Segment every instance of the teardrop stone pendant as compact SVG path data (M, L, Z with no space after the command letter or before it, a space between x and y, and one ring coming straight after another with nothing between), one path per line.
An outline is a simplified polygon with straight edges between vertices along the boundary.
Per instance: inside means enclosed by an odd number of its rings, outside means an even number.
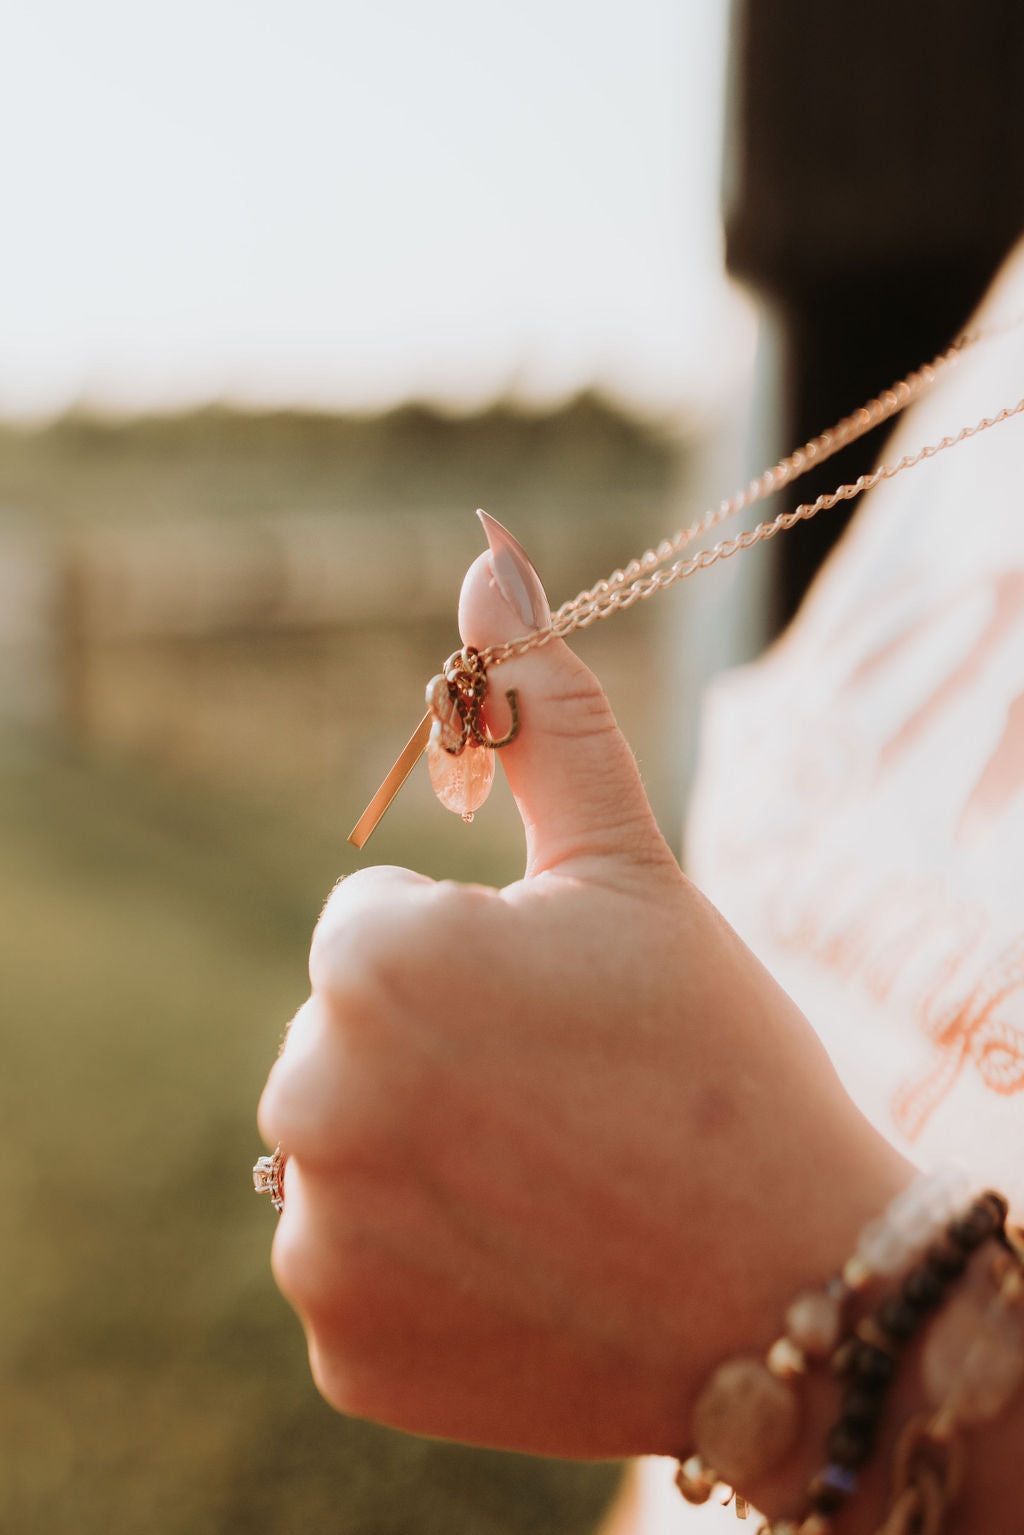
M471 739L457 755L445 750L443 745L436 739L437 731L432 731L426 749L430 779L436 796L445 807L462 817L464 821L471 822L475 811L487 800L494 778L495 770L493 750L478 746Z

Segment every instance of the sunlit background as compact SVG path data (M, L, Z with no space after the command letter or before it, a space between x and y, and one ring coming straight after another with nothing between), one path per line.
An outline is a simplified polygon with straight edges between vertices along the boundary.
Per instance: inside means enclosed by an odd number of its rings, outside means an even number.
M0 124L5 149L0 403L8 413L50 412L78 401L138 410L227 398L252 404L312 404L367 411L416 396L472 407L508 393L547 405L596 384L632 407L667 411L704 394L722 314L717 210L725 6L705 1L638 0L630 5L530 0L511 9L446 0L426 8L405 0L374 6L185 0L164 10L107 0L86 7L44 0L7 19Z
M115 0L39 0L7 14L0 65L0 823L4 1177L0 1526L20 1533L472 1535L593 1530L617 1473L434 1445L340 1419L320 1402L308 1378L300 1330L274 1289L266 1263L274 1216L251 1192L255 1100L286 1020L303 999L307 938L326 890L357 862L345 834L420 713L423 683L455 644L454 603L463 571L481 545L473 508L482 503L523 538L557 602L681 525L704 494L722 495L741 465L755 326L723 275L718 211L726 9L718 0L525 0L513 7L399 0L379 5L188 0L163 10ZM583 636L580 649L606 682L667 830L677 837L698 673L736 648L735 630L716 632L696 598L669 598ZM423 775L404 792L368 853L436 873L501 881L519 873L521 838L506 794L467 828L436 806Z

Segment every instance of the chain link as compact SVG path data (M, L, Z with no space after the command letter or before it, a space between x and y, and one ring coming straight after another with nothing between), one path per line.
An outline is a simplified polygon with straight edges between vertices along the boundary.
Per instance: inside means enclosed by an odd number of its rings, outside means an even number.
M964 1447L955 1429L942 1423L942 1415L921 1412L910 1418L903 1427L895 1446L892 1479L892 1497L884 1519L875 1535L940 1535L947 1513L956 1500L964 1480Z

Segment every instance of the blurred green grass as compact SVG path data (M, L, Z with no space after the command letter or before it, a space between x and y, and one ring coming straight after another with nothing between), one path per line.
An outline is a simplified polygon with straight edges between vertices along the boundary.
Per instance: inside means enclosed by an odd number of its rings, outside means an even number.
M450 621L413 631L382 594L377 626L292 638L245 631L184 648L181 697L168 697L168 671L144 667L143 646L94 659L124 708L154 705L133 754L97 727L72 751L72 720L53 718L50 737L17 747L10 722L0 734L0 1105L5 1177L0 1259L0 1535L583 1535L593 1529L617 1482L618 1469L535 1460L418 1440L335 1415L314 1392L300 1328L273 1285L268 1262L274 1214L251 1190L256 1100L287 1020L305 996L308 937L331 884L366 860L408 864L434 876L503 883L521 873L521 830L501 773L480 826L466 829L437 805L422 770L408 783L362 859L343 838L417 718L425 677L456 641ZM522 535L560 598L673 526L685 445L588 395L544 416L503 404L468 419L412 404L379 417L340 418L293 410L252 415L218 407L167 417L112 420L77 413L33 429L0 422L0 532L58 554L93 532L208 519L212 528L298 512L372 514L386 544L396 515L465 515L467 564L481 544L471 511L481 500ZM344 694L344 671L323 666L333 647L372 647L391 656L395 709L381 715L381 743L357 754L344 773L315 770L318 709L347 734L364 699ZM632 618L633 649L595 629L579 637L658 780L649 694L637 666L654 642L649 615ZM175 760L178 734L206 722L213 734L206 775Z
M309 1378L300 1328L273 1286L267 1263L274 1215L252 1192L249 1168L260 1150L253 1108L286 1020L305 995L305 952L321 899L355 856L315 807L305 813L175 783L126 764L54 750L7 762L0 774L0 954L4 1058L0 1105L4 1152L4 1232L0 1250L3 1321L0 1327L0 1530L18 1535L234 1535L498 1535L498 1531L566 1535L591 1531L615 1484L618 1470L482 1452L410 1438L336 1415L319 1400ZM460 839L461 827L440 815L407 854L416 792L378 849L432 873L502 880L517 874L519 855L506 805L498 842Z

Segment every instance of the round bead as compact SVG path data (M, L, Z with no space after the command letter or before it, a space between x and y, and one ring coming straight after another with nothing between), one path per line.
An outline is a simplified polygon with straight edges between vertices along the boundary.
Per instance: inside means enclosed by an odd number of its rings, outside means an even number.
M780 1461L794 1443L799 1426L799 1404L793 1389L775 1377L760 1359L740 1356L723 1364L713 1374L696 1402L693 1417L694 1439L704 1462L715 1467L720 1477L734 1486L752 1482Z
M945 1294L945 1285L931 1267L924 1263L912 1269L903 1282L902 1295L905 1300L918 1311L922 1313L929 1311L939 1304Z
M986 1203L992 1208L996 1216L998 1226L1004 1225L1008 1215L1009 1205L1004 1195L994 1190L987 1190L980 1197L979 1203Z
M926 1264L938 1278L946 1282L956 1278L963 1272L966 1262L966 1258L963 1248L951 1240L947 1235L943 1235L930 1246L926 1255Z
M846 1389L842 1398L841 1421L845 1424L859 1428L875 1430L883 1405L883 1399L877 1392L866 1390L857 1384Z
M971 1176L966 1169L956 1164L946 1164L934 1170L929 1176L934 1182L938 1195L936 1207L941 1219L945 1220L954 1214L970 1196L973 1185Z
M947 1235L967 1252L974 1250L992 1235L997 1227L996 1215L992 1207L982 1200L972 1204L967 1211L950 1222L947 1228Z
M1017 1313L997 1305L980 1306L976 1299L966 1295L954 1297L931 1327L923 1350L922 1371L926 1391L933 1406L948 1404L959 1422L967 1425L987 1421L998 1415L1017 1389L1024 1374L1024 1329Z
M908 1247L901 1230L884 1215L869 1222L862 1230L859 1237L856 1252L873 1273L885 1276L896 1274L904 1267L908 1254Z
M859 1339L853 1344L848 1371L852 1377L863 1385L877 1389L885 1389L891 1382L896 1372L897 1362L889 1353Z
M806 1368L806 1360L802 1351L790 1337L781 1337L773 1343L766 1356L766 1365L772 1374L782 1380L788 1380L805 1372Z
M835 1351L830 1361L830 1369L835 1376L842 1378L852 1375L854 1354L856 1347L856 1340L848 1338Z
M841 1466L852 1468L860 1466L869 1458L875 1439L875 1425L855 1424L844 1418L830 1431L826 1446L831 1461Z
M916 1331L920 1320L920 1313L900 1295L889 1297L880 1304L875 1316L877 1324L887 1336L900 1343L908 1341Z
M845 1263L842 1272L842 1283L851 1292L857 1292L863 1289L871 1280L873 1271L870 1265L856 1252Z
M1002 1223L1001 1212L995 1201L987 1195L983 1195L974 1200L970 1208L970 1214L980 1224L984 1224L993 1233Z
M926 1198L933 1216L936 1230L958 1211L970 1197L974 1186L970 1175L962 1168L951 1164L930 1171L922 1181L926 1189Z
M833 1351L839 1339L842 1323L842 1305L838 1294L823 1292L807 1292L797 1297L786 1312L786 1324L788 1335L807 1357L816 1360L827 1358Z
M800 1523L798 1530L798 1535L829 1535L830 1523L826 1516L816 1513L812 1513Z
M907 1247L919 1246L928 1241L945 1216L945 1207L944 1203L937 1208L937 1189L934 1181L927 1177L912 1184L892 1202L883 1218L898 1231Z
M676 1476L676 1485L683 1498L692 1504L699 1505L707 1502L718 1479L714 1471L709 1468L699 1455L692 1455L679 1465Z
M858 1481L857 1473L846 1467L835 1464L829 1464L813 1478L808 1488L808 1498L813 1508L822 1515L836 1514L856 1489Z

